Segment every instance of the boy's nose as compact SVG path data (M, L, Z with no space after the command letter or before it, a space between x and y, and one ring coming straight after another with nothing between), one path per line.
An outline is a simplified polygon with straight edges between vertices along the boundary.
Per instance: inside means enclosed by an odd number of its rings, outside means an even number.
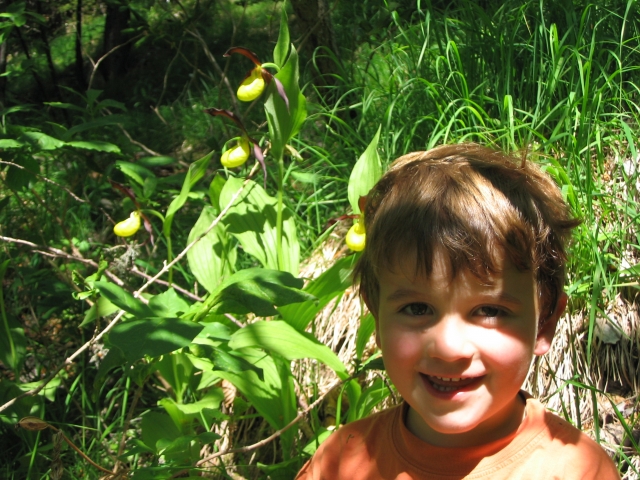
M462 359L468 359L472 357L474 352L474 348L470 336L472 333L467 322L457 315L445 315L437 321L435 325L428 330L429 338L427 350L430 357L439 359L450 362Z

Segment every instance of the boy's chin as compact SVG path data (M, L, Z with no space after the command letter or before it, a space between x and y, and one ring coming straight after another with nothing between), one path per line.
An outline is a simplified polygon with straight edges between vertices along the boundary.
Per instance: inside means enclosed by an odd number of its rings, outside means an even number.
M422 440L432 445L446 447L471 447L486 444L510 435L517 430L521 423L524 415L524 403L518 395L512 404L506 405L499 411L492 415L487 411L477 411L478 404L473 408L464 408L437 415L427 411L422 414L416 409L410 406L406 419L406 425L410 432Z

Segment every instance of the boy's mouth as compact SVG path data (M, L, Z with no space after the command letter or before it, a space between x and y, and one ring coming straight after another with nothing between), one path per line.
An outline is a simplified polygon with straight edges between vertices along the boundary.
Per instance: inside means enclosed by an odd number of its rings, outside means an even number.
M457 391L463 389L476 381L481 377L444 377L421 374L436 391L446 393Z

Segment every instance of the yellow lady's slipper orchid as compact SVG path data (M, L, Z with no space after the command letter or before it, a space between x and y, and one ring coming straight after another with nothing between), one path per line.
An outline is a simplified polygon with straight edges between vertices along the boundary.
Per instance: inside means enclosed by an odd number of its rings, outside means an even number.
M250 73L248 77L243 80L237 91L237 98L242 101L247 102L253 101L261 95L265 87L265 81L262 75L262 66L258 64Z
M233 148L229 149L222 154L221 161L222 165L227 168L234 168L240 166L246 162L250 154L250 148L249 141L244 137L239 140L237 145Z
M366 233L364 225L361 221L357 221L349 230L346 236L346 243L349 248L353 251L358 252L362 251L365 247L366 239Z
M131 213L129 218L116 224L113 229L114 233L118 236L123 237L128 237L134 235L139 229L141 225L140 215L139 211L135 211Z

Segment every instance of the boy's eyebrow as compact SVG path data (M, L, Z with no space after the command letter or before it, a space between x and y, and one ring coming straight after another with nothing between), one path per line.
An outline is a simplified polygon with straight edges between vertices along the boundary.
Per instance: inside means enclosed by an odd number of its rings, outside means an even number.
M523 302L518 298L503 290L496 292L491 292L483 293L482 296L490 297L498 301L509 303L515 306L522 306ZM403 300L412 297L419 296L420 292L410 289L401 288L394 291L385 298L389 302L394 302Z
M402 300L406 298L420 295L420 292L410 289L401 288L394 291L389 295L387 296L386 301L392 302Z
M502 290L496 296L498 300L512 304L516 306L520 306L524 303L521 300L503 290Z

